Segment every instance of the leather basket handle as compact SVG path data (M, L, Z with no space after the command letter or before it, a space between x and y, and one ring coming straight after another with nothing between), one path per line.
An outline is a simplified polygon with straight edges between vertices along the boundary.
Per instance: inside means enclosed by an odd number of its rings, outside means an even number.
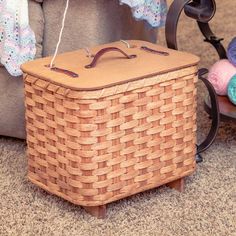
M104 48L97 52L93 59L91 63L85 66L85 68L90 69L90 68L94 68L96 65L98 61L105 53L113 51L116 51L124 55L126 59L132 59L138 57L135 55L129 55L125 53L125 52L120 49L116 47L107 47L105 48Z

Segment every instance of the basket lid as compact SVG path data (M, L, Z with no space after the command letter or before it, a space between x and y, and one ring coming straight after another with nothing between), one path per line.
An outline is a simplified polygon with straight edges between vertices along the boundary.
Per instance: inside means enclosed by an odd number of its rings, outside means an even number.
M191 66L197 65L199 61L199 57L189 53L173 50L144 41L134 40L127 41L131 46L129 49L126 44L120 41L108 44L96 46L90 49L90 51L95 57L88 57L86 50L82 49L76 51L64 53L57 56L55 62L55 68L67 70L78 74L78 77L73 77L65 74L67 71L63 73L53 70L46 66L50 64L52 57L47 57L31 61L26 63L21 66L23 72L61 86L78 90L93 90L111 86L117 84L121 84L125 82L141 79L173 71ZM95 66L87 69L85 66L90 64L95 59ZM137 57L132 56L127 60L127 55L135 55ZM119 51L120 50L126 53L126 56Z

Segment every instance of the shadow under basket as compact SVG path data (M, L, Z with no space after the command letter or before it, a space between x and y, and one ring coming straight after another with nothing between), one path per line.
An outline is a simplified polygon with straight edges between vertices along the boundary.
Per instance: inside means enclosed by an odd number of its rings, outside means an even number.
M103 57L95 68L87 69L83 67L92 59L85 56L84 50L62 54L57 57L57 66L80 74L78 78L72 78L64 74L55 72L46 67L51 58L44 58L29 62L21 66L24 72L27 139L28 177L34 184L75 204L81 205L90 213L100 218L105 217L106 204L131 195L166 184L181 191L183 190L183 178L191 174L195 169L196 139L196 96L197 68L198 58L193 55L168 49L142 41L132 41L136 48L127 48L119 42L93 48L93 53L109 46L117 47L131 54L136 53L137 57L131 60L119 59L114 51ZM168 52L170 56L162 56L140 50L141 45Z

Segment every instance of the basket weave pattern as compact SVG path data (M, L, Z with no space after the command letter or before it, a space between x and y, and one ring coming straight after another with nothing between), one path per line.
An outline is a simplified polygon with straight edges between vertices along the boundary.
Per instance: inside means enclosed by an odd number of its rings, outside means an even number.
M45 80L28 75L24 75L25 83L25 98L27 127L28 159L28 177L34 183L48 191L82 206L93 206L102 205L161 185L191 174L195 169L196 121L196 66L188 68L103 89L92 91L77 91L67 88L60 87Z

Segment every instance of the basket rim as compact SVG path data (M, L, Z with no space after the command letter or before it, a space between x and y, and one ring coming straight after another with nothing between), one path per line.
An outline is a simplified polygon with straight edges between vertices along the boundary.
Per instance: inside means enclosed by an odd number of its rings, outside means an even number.
M39 76L35 73L24 73L24 74L23 78L25 79L28 75L38 79L35 79L34 83L38 81L38 80L42 80L46 82L48 82L52 84L63 88L68 89L75 91L96 91L104 89L109 88L116 86L122 85L126 83L129 83L141 80L150 78L161 75L165 75L166 73L177 72L178 72L185 69L194 67L198 66L198 63L195 63L187 66L179 67L178 69L174 68L173 70L169 70L159 73L161 72L153 73L151 74L138 77L129 79L129 80L119 82L108 84L104 86L91 88L80 88L62 84L59 82L52 80L42 76L43 77L36 77Z

